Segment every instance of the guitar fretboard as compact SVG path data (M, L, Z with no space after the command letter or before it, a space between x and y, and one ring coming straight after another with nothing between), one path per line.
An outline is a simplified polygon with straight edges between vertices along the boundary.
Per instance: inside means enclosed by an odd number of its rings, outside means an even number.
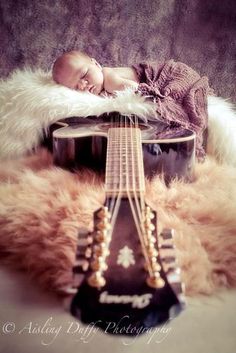
M114 195L121 194L125 196L129 193L143 193L145 189L143 159L141 137L141 132L139 128L135 127L115 127L109 129L108 134L107 159L106 160L106 177L105 181L106 189L106 193Z

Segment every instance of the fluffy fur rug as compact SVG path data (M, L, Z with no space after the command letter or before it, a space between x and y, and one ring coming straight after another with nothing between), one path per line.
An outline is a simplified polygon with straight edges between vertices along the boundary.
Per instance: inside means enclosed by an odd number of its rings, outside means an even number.
M61 292L63 287L67 286L71 280L71 269L74 259L78 227L85 226L92 228L92 212L100 206L104 198L103 182L90 172L73 174L52 166L52 156L45 150L41 149L33 156L7 162L0 169L0 249L1 261L15 268L27 271L37 281L46 288ZM196 164L196 180L191 185L174 180L170 188L166 187L160 177L156 177L152 182L147 182L147 200L158 211L159 219L159 228L166 227L173 227L176 231L176 246L183 277L186 287L187 295L194 295L199 293L210 294L221 287L236 287L236 220L235 216L236 206L236 169L231 166L222 166L208 158L205 164Z
M40 71L18 70L8 80L0 82L0 157L4 162L4 166L0 167L0 253L2 262L19 269L26 270L45 287L61 292L71 282L71 268L74 260L78 227L87 225L91 230L93 212L102 204L104 197L103 183L96 175L90 172L73 174L53 166L51 154L44 150L40 150L34 155L21 157L38 145L44 131L54 122L62 118L73 116L99 115L105 112L118 111L123 114L135 113L144 119L152 118L156 107L149 101L128 91L119 93L115 98L107 97L103 98L87 93L79 93L56 84L52 81L51 74ZM208 97L209 131L207 151L223 164L218 164L213 160L208 159L205 163L196 165L196 181L191 184L184 184L179 181L174 181L168 190L159 176L151 182L147 182L147 198L153 207L159 211L159 227L171 227L176 229L176 244L188 296L198 293L210 294L221 286L228 287L236 286L236 222L235 218L236 202L236 116L230 104L217 97Z
M32 71L29 68L24 70L17 70L6 80L0 81L0 159L10 159L24 155L33 148L38 145L43 133L49 126L49 125L62 118L74 116L78 116L99 115L106 112L117 111L123 114L136 114L145 119L153 118L155 115L155 105L142 97L137 95L130 91L118 92L116 97L99 97L89 93L79 92L73 91L65 87L55 84L52 79L50 72L44 72L40 70ZM209 127L209 133L207 149L208 153L214 156L218 161L234 165L236 166L236 115L231 104L218 97L208 97Z

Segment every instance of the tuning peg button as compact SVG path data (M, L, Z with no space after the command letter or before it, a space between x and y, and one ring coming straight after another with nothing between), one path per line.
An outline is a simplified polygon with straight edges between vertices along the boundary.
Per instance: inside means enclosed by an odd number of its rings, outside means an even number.
M155 217L155 214L154 214L149 206L146 206L145 213L147 214L145 215L152 219Z
M97 271L106 271L108 267L103 258L102 257L98 257L93 260L95 261L92 261L91 266L92 270Z
M159 264L156 260L155 258L155 262L151 262L151 265L150 265L152 272L159 272L161 270L161 266ZM149 268L149 267L147 263L144 264L144 268L147 272Z
M155 244L156 243L156 239L153 235L149 235L148 234L147 239L150 244Z
M84 253L85 257L86 258L90 258L92 255L92 248L91 247L87 247L85 251L85 255Z
M111 218L111 214L108 209L107 207L102 207L101 209L97 214L98 218L102 219L105 218L109 219Z
M97 223L96 228L102 231L106 230L107 231L111 229L111 225L109 221L105 219L104 218L101 222Z
M152 276L147 278L147 283L149 287L150 285L150 287L159 289L163 288L165 284L164 280L160 277L156 276Z
M110 253L109 248L108 250L106 243L104 246L104 243L100 243L102 244L96 245L94 247L94 252L96 256L98 256L107 257Z
M111 239L111 237L108 231L106 230L102 231L98 231L97 233L98 233L95 238L97 242L104 242L109 243Z
M100 272L94 272L88 279L88 284L93 287L99 288L103 287L106 283L106 280L105 279Z
M159 263L156 262L152 264L152 268L154 272L159 272L161 269L161 267Z
M154 257L155 259L158 255L158 252L153 245L154 244L150 244L153 246L148 246L147 248L147 252L149 257L152 258Z

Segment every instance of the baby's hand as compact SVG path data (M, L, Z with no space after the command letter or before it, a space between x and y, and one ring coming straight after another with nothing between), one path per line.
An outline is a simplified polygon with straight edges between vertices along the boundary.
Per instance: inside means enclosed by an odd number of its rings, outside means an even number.
M157 86L158 85L152 84L154 85L149 85L145 83L140 83L138 86L138 88L135 93L141 93L142 96L147 96L153 99L154 98L165 98L165 95L162 94Z

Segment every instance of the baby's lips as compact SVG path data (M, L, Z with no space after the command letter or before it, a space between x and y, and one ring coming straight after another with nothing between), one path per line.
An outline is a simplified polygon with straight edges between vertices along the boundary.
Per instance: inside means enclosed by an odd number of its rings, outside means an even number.
M91 94L93 90L94 90L95 86L93 86L95 85L91 86L88 90Z

